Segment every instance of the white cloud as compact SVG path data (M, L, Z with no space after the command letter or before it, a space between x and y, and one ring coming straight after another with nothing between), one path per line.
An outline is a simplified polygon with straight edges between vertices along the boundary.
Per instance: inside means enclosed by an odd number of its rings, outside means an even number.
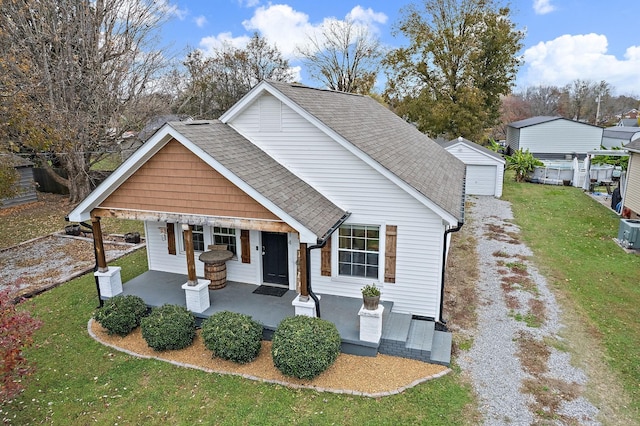
M218 49L224 44L228 44L234 47L239 48L244 48L250 40L249 36L245 35L237 37L233 37L232 33L228 32L224 32L219 34L215 36L211 36L203 38L200 42L200 46L203 52L204 56L211 56L213 50Z
M260 0L238 0L239 5L244 7L251 8L257 6L260 2Z
M193 19L197 26L197 27L201 28L205 26L207 23L208 22L205 16L201 15L199 16L198 16Z
M543 15L551 12L557 9L556 8L555 6L551 4L551 0L534 0L533 5L534 12L539 15Z
M632 46L627 49L623 59L618 59L613 55L607 54L608 42L606 36L592 33L583 35L564 35L548 42L541 42L525 51L524 56L525 64L522 73L523 79L518 82L520 86L550 85L563 86L570 83L576 79L599 81L604 80L613 86L618 94L636 94L640 92L640 81L637 77L640 66L640 46Z
M360 5L356 6L347 14L346 19L372 27L376 24L385 24L388 18L387 15L381 12L374 12L371 8L363 9Z

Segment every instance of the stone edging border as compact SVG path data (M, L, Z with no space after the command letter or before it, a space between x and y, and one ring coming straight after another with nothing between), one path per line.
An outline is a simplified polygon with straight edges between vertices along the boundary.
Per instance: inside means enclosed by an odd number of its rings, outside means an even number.
M93 317L88 321L87 330L90 336L96 341L106 346L135 357L145 359L152 359L167 362L174 365L182 367L195 369L210 373L214 373L224 375L232 375L241 377L246 379L284 386L294 389L306 389L315 390L319 392L327 392L339 394L345 394L375 398L395 395L403 392L408 389L428 381L442 377L452 371L449 367L441 372L433 375L418 379L406 385L389 391L370 393L346 389L338 389L318 387L309 385L301 385L279 380L266 379L251 375L207 368L196 365L175 361L161 357L143 355L105 342L99 339L97 335L92 331Z

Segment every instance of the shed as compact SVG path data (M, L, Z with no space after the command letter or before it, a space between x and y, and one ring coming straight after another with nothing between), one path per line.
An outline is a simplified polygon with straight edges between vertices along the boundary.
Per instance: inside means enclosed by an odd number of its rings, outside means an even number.
M36 192L33 174L33 163L27 159L26 159L14 154L3 154L3 156L8 156L8 163L13 165L20 177L16 185L21 189L19 194L14 197L2 199L0 204L0 208L10 207L35 201L37 201L37 194Z
M538 116L510 123L507 128L507 138L508 152L511 153L519 149L528 150L537 158L550 160L569 159L575 154L582 158L586 156L587 152L595 149L599 149L602 142L603 128L590 124L571 120L561 117L543 116Z
M469 140L461 137L442 144L443 147L466 165L466 193L472 195L492 195L496 197L501 197L502 193L505 162L504 158L499 154Z
M640 138L626 145L625 148L629 154L629 162L622 194L622 211L623 217L636 219L636 218L640 217Z

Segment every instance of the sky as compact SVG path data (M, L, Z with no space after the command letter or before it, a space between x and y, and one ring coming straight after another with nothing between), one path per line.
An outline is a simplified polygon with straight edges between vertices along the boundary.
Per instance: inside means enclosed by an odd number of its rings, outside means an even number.
M577 79L608 82L614 89L613 94L640 97L640 34L637 29L637 7L632 6L633 2L618 0L512 0L512 19L517 28L526 31L521 54L525 61L518 72L514 90L519 91L531 86L542 85L564 86ZM179 57L189 50L200 49L206 54L224 41L242 48L253 33L257 32L277 47L293 68L297 81L319 88L322 84L309 79L296 53L296 46L303 42L329 19L351 19L368 27L370 32L378 37L387 49L407 46L407 40L394 32L402 15L402 7L422 0L289 0L273 1L251 0L164 0L170 3L170 20L162 29L163 42ZM380 80L378 88L385 83Z

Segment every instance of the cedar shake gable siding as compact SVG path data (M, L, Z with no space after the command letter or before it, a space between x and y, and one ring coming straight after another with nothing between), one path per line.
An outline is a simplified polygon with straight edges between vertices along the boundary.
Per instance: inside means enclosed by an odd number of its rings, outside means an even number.
M270 85L360 150L459 221L463 222L465 165L459 160L413 126L402 119L375 100L367 96L312 88L273 81L268 81Z
M314 233L318 238L322 238L347 212L341 209L308 184L296 176L255 145L243 137L229 126L217 120L210 121L172 122L168 124L216 161L292 218Z
M177 141L172 139L101 203L101 208L109 208L215 216L275 220L279 220L276 216L249 196Z

